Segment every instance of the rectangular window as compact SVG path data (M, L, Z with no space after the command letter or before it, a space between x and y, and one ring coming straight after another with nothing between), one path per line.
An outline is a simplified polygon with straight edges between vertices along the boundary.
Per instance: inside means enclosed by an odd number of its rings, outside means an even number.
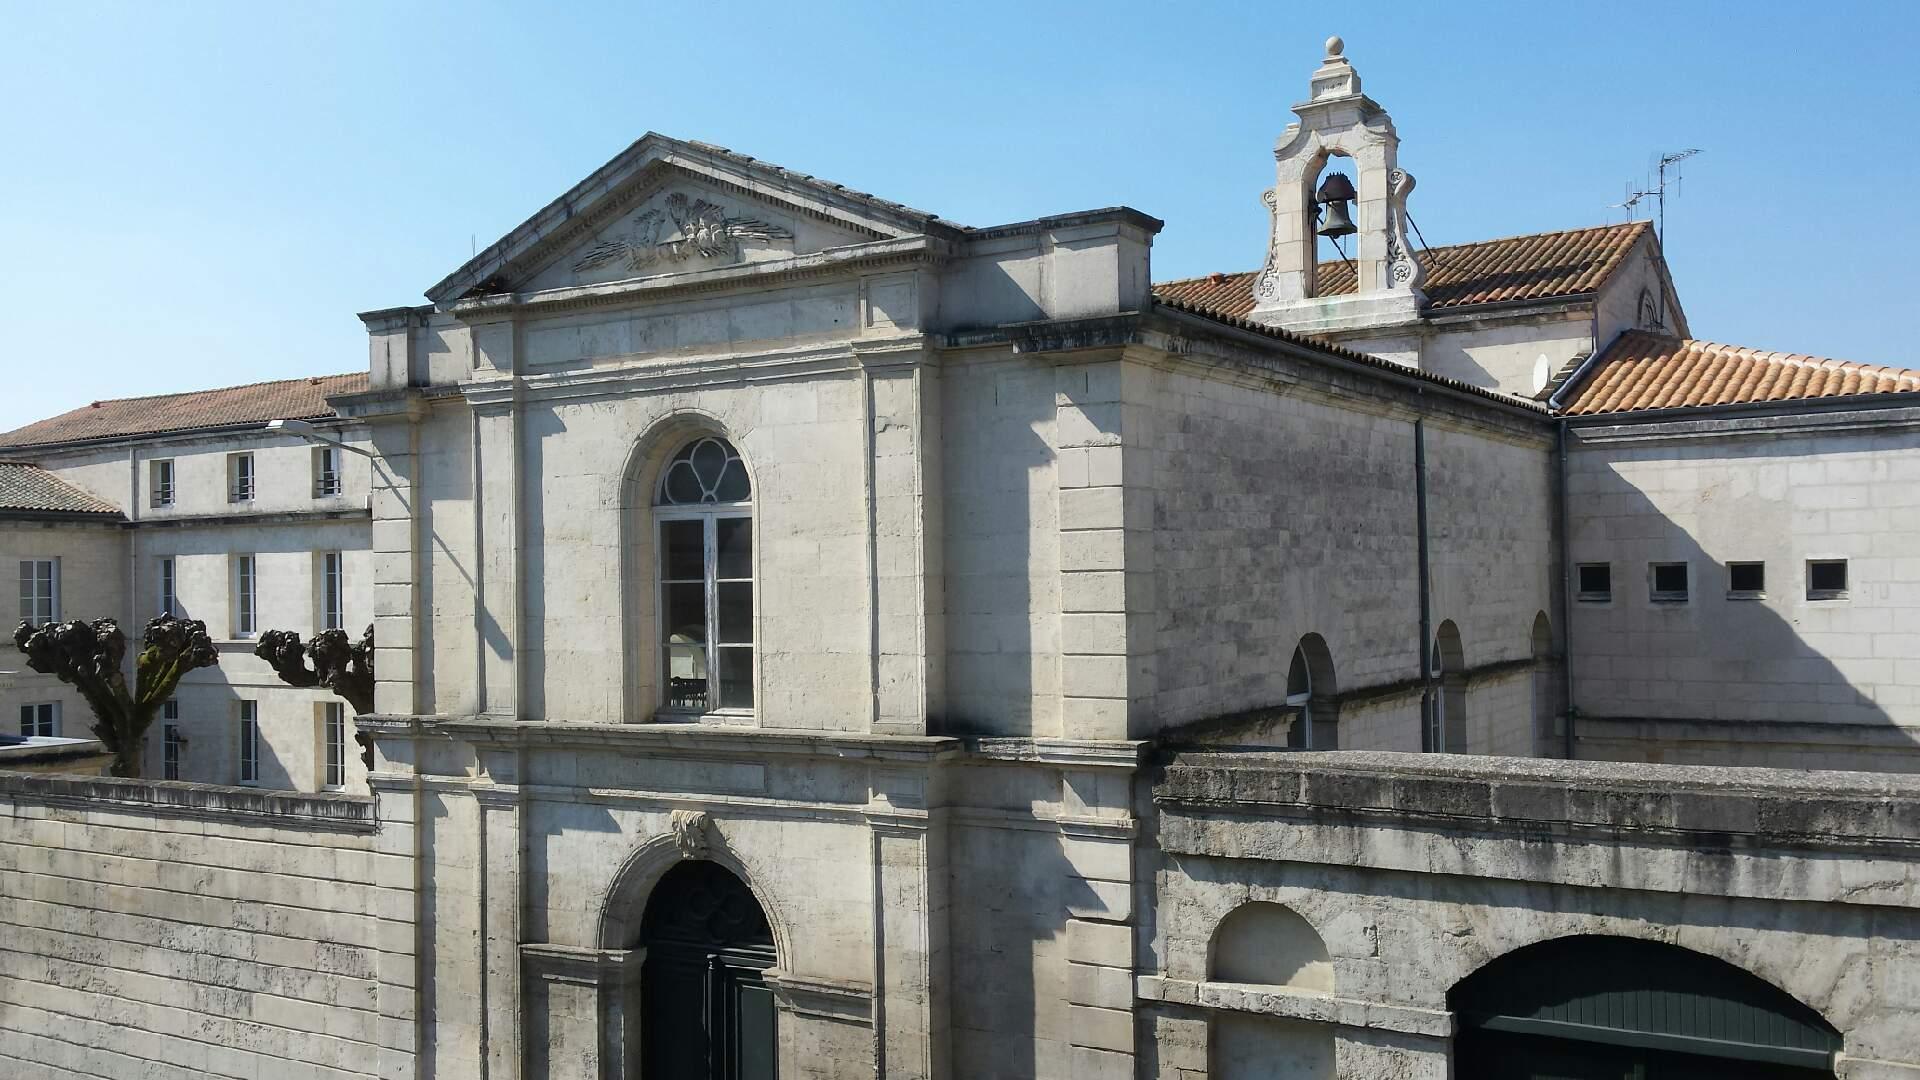
M257 715L257 702L243 699L239 704L239 729L237 754L239 783L250 784L258 782L258 761L259 739Z
M339 448L330 446L317 446L313 451L314 497L326 497L339 495L342 490L341 468L341 452Z
M179 780L184 741L179 731L179 706L177 700L171 699L163 703L161 718L163 722L162 747L163 755L163 778L169 780Z
M1765 589L1765 564L1761 562L1729 562L1728 567L1729 577L1728 598L1743 599L1763 598Z
M1845 599L1848 593L1848 561L1844 559L1807 560L1807 600Z
M1594 602L1605 602L1611 600L1611 566L1606 563L1580 564L1577 568L1577 599L1581 601Z
M329 789L338 789L345 786L346 735L346 723L344 705L338 702L328 702L323 705L322 733L322 787Z
M255 496L255 480L254 457L252 453L237 453L228 455L229 501L235 503L252 501Z
M1650 599L1656 602L1684 602L1688 600L1689 585L1688 576L1688 564L1684 562L1650 564Z
M60 734L60 702L25 704L20 707L20 717L21 735L28 737L54 737Z
M251 637L257 632L256 555L241 555L235 557L234 566L234 625L236 637Z
M185 615L178 602L176 587L177 582L175 558L167 557L159 560L159 588L158 609L161 614L169 614L179 617Z
M752 517L708 513L660 519L658 535L666 708L697 711L742 711L754 708L753 639Z
M57 558L36 560L21 560L18 565L19 579L19 618L37 625L57 621L59 614L59 579Z
M152 507L163 507L172 505L175 500L174 471L174 461L169 459L151 461L150 472L150 503Z
M344 586L341 552L326 552L321 555L321 624L323 629L342 629L344 625Z

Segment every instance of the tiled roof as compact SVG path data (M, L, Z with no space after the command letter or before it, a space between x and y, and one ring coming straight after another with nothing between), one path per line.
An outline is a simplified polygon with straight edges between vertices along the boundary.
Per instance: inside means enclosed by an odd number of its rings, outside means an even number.
M364 391L368 383L365 372L265 382L228 388L145 397L99 401L0 435L0 448L15 448L211 428L244 426L276 419L315 419L334 415L325 400L327 396Z
M0 462L0 514L10 511L22 511L121 516L120 510L34 465L19 463Z
M1617 338L1582 377L1562 411L1569 416L1694 406L1809 399L1867 394L1920 392L1920 370L1865 364L1672 337L1631 330Z
M1568 297L1593 292L1621 264L1630 248L1651 228L1649 222L1636 222L1438 247L1420 252L1427 272L1428 310L1466 307L1480 304ZM1245 316L1255 306L1251 291L1257 272L1244 272L1166 282L1153 286L1156 296L1232 316ZM1349 294L1355 291L1355 268L1344 260L1320 263L1317 282L1321 295Z

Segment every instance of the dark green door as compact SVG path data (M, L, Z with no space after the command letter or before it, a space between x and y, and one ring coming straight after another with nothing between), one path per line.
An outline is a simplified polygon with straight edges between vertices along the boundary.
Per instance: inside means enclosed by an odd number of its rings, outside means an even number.
M775 963L773 940L763 912L745 885L717 863L700 861L682 863L663 877L649 901L643 921L642 942L647 951L642 977L643 1080L776 1080L776 1007L762 974Z
M1592 1043L1567 1039L1483 1032L1465 1032L1456 1043L1455 1076L1463 1080L1815 1080L1832 1077L1832 1071L1802 1069L1780 1065Z

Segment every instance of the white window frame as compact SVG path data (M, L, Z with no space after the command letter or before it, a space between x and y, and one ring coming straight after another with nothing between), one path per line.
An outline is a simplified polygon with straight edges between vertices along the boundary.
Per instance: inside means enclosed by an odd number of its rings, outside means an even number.
M313 452L314 498L338 497L343 491L342 454L338 447L328 446L315 446Z
M257 555L253 554L234 555L233 581L234 589L234 637L239 638L252 638L258 633L258 576Z
M150 462L149 478L150 484L150 507L159 508L173 505L176 499L175 460L170 458L155 459Z
M746 465L730 442L719 435L700 436L682 444L656 482L653 515L654 560L650 569L654 583L660 710L671 714L746 717L755 715L760 699L758 679L757 613L759 609L758 548L751 483L745 500L677 503L666 500L669 473L689 449L709 440L725 444L742 470ZM665 534L668 525L692 521L702 523L702 574L704 629L702 649L706 666L704 705L687 698L677 700L673 691L671 630L668 617L670 584L693 585L694 579L665 578L667 549ZM745 642L720 642L720 585L745 584L752 591L752 601ZM720 521L744 521L749 545L748 576L719 578L717 533ZM747 705L721 706L721 654L743 652L748 656L747 685L752 702Z
M320 589L320 617L318 621L322 629L344 629L344 557L342 551L321 552L319 569Z
M179 780L185 741L179 730L179 707L177 699L170 699L163 703L162 712L163 727L162 732L162 777L167 780Z
M250 785L259 783L259 730L257 701L244 699L238 702L239 713L237 759L239 784Z
M321 710L320 752L318 756L320 764L320 785L323 790L343 790L346 784L346 717L344 704L337 701L322 703Z
M20 728L22 736L33 737L57 737L61 734L62 720L61 702L24 703L20 707Z
M230 503L253 502L257 491L257 477L253 452L239 452L228 455L228 495Z
M158 607L158 614L170 614L177 618L183 617L184 613L179 606L177 591L177 566L175 557L169 556L160 558L157 576L159 588Z
M58 622L61 616L60 591L60 559L56 557L47 559L19 559L20 619L39 625L49 622Z

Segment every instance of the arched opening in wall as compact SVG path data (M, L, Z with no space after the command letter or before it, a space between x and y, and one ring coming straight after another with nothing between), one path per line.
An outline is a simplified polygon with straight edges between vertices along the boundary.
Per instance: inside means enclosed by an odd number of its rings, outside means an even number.
M776 1006L763 974L776 964L775 942L766 915L746 885L724 867L706 860L680 862L661 877L649 898L642 921L641 946L646 950L642 975L642 1075L649 1077L773 1080L776 1074Z
M1450 753L1464 753L1467 749L1467 706L1466 665L1459 630L1451 619L1441 623L1436 633L1429 660L1436 685L1432 699L1430 723L1427 744L1430 749Z
M1457 984L1447 995L1458 1026L1453 1075L1497 1080L1643 1077L1649 1080L1810 1080L1834 1077L1832 1057L1841 1047L1841 1036L1817 1012L1756 976L1713 957L1663 943L1604 936L1574 936L1528 946L1494 961Z
M1357 287L1358 234L1361 223L1361 203L1358 196L1359 171L1355 160L1343 152L1329 150L1305 192L1305 221L1317 267L1309 294L1318 297L1356 292Z
M1543 610L1537 613L1531 630L1532 686L1532 724L1536 754L1547 754L1552 750L1558 714L1558 697L1551 628L1547 615Z
M728 439L705 433L684 443L661 468L653 498L653 545L656 556L658 646L663 689L659 706L669 713L751 715L755 705L755 574L752 486L746 465Z
M1302 916L1282 904L1253 900L1233 910L1221 922L1210 943L1208 972L1210 981L1249 984L1311 994L1332 994L1335 979L1327 948L1318 933ZM1221 1011L1209 1023L1209 1076L1222 1080L1276 1077L1333 1078L1336 1052L1332 1025Z
M1335 750L1338 746L1335 672L1329 649L1319 634L1308 634L1301 639L1290 660L1285 704L1294 712L1288 731L1286 745L1293 749Z
M1209 978L1214 981L1280 986L1300 991L1330 994L1334 988L1334 974L1326 944L1310 923L1292 909L1277 903L1251 900L1230 912L1216 929L1209 950Z

